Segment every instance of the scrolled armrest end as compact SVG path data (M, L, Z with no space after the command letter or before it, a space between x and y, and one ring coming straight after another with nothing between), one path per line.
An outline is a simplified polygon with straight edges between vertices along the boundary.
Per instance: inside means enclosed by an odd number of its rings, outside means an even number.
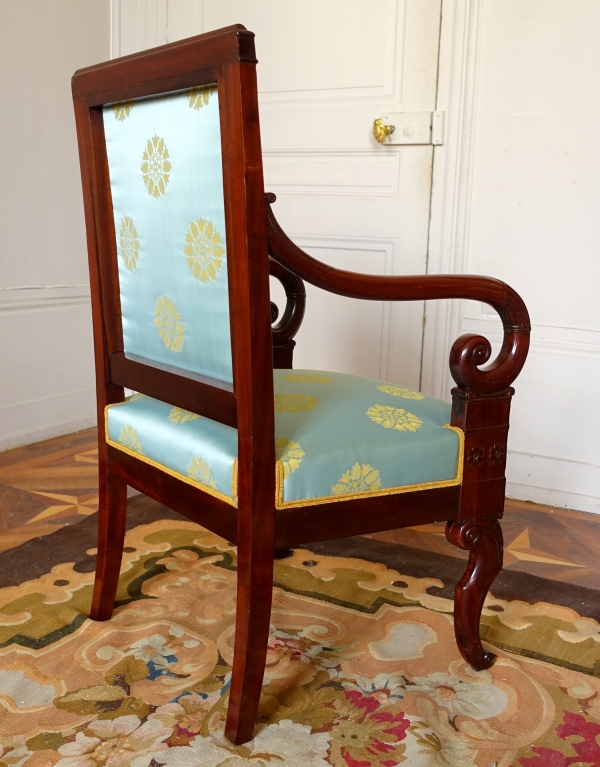
M450 371L457 385L462 388L488 394L506 390L520 373L527 356L529 345L529 328L505 330L503 345L496 359L486 368L480 368L490 359L492 350L490 342L483 336L475 334L465 334L456 339L450 352Z

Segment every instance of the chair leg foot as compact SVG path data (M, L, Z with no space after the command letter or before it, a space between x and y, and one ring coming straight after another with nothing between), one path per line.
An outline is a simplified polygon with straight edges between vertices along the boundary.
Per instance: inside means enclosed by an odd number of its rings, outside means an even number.
M482 648L479 630L482 608L487 593L492 583L502 568L503 556L503 543L501 527L496 517L485 516L448 522L446 528L446 538L454 545L470 552L467 569L455 588L454 615L455 636L459 650L463 658L477 670L482 670L490 667L496 657Z
M274 549L274 559L284 559L293 556L294 552L292 548L288 547L279 547Z
M126 518L127 492L126 483L106 472L103 477L102 472L100 478L98 547L96 572L90 617L95 620L108 620L112 615L119 577L123 551Z
M225 736L237 746L250 741L253 737L262 687L268 643L273 585L273 549L264 552L264 556L257 561L244 567L243 554L239 545L238 550L238 583L236 617L235 647L231 687L225 730Z

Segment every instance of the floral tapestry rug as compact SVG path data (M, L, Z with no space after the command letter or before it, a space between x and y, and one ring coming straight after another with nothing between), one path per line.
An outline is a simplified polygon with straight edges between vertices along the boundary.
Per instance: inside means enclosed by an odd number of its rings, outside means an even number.
M594 674L600 624L566 606L487 597L482 629L488 641L518 650L519 654L496 649L498 657L490 671L474 672L460 657L454 641L451 600L438 594L443 582L435 577L414 577L380 562L322 554L317 548L295 550L293 556L276 562L271 635L255 740L236 748L223 737L231 671L235 610L235 547L191 522L165 517L135 526L127 532L124 562L113 619L105 623L88 620L95 550L91 546L75 561L58 561L38 577L0 589L0 767L244 767L394 767L402 763L414 767L555 767L600 765L600 681ZM44 544L56 559L50 535ZM556 663L539 660L555 652Z

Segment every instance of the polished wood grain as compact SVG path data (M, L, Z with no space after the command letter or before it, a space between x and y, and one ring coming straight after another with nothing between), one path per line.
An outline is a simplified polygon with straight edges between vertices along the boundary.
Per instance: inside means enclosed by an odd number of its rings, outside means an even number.
M429 490L382 496L373 499L362 498L280 510L276 510L275 539L277 546L290 546L317 541L372 533L376 531L452 519L456 518L461 496L461 486L453 486Z
M477 669L484 669L490 667L494 660L493 654L483 649L479 636L479 626L484 600L491 585L502 568L503 552L502 532L498 519L492 516L479 516L467 520L448 522L446 528L446 538L456 546L470 552L467 569L455 588L454 615L455 633L458 647L463 657Z
M114 474L132 487L176 511L194 522L207 528L231 542L235 542L237 538L237 512L234 507L215 497L198 491L195 487L176 478L151 465L145 464L139 466L142 462L132 456L122 452L109 445L107 452Z
M293 339L297 333L304 317L306 302L306 294L303 281L296 275L288 270L272 258L269 258L269 269L270 275L276 278L281 283L286 295L286 305L280 321L272 329L273 355L273 367L277 369L292 369L293 353L296 343ZM276 314L272 316L272 323L276 320L279 313L277 308L273 302L271 307L275 307Z
M144 391L147 395L233 427L237 428L237 401L232 385L225 382L138 356L121 352L112 352L109 360L111 377L114 382L133 391Z
M96 573L90 615L95 620L102 621L111 618L117 589L122 558L125 532L127 497L127 483L112 471L110 465L100 486L99 527Z
M20 545L33 538L38 538L51 534L64 525L74 524L98 510L98 465L96 429L77 434L69 435L0 453L0 552Z
M490 541L502 540L490 532L502 512L506 442L512 383L523 366L528 350L529 320L523 301L507 284L486 277L452 276L379 277L336 270L312 258L289 240L275 219L271 206L276 197L264 194L253 34L237 25L76 72L73 88L84 197L92 299L99 427L99 557L92 613L98 620L110 617L116 591L124 525L126 483L237 543L238 550L238 580L234 661L225 734L236 745L252 739L265 667L273 582L273 557L294 544L443 520L451 522L451 530L476 530L482 542L470 547L471 534L452 533L453 543L470 546L469 567L457 590L456 630L461 652L478 669L491 663L481 646L478 628L482 602L498 562ZM305 311L305 281L336 294L362 299L398 301L464 297L489 303L498 311L504 326L504 341L498 357L486 368L492 349L485 337L469 334L457 339L452 348L449 365L454 379L452 423L465 430L469 467L460 486L275 511L275 464L273 367L291 367L295 338ZM103 104L216 83L219 93L233 373L232 387L124 353L113 212L102 116ZM236 509L142 461L106 445L103 416L106 405L122 401L125 386L238 427L238 496ZM281 321L272 328L269 273L281 282L287 296Z

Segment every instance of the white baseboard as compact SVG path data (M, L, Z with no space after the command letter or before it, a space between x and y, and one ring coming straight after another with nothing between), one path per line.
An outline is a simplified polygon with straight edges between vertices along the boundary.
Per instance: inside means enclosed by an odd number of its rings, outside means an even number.
M553 457L527 454L509 451L507 470L507 484L506 493L508 497L548 505L600 514L600 466L561 459Z
M0 450L5 450L62 435L93 426L96 422L95 385L90 296L87 286L24 288L0 291L0 333L3 355L3 374L0 378Z
M2 432L0 436L0 451L3 451L71 433L95 426L97 421L95 409L95 389L86 389L22 403L9 405L0 409L0 420L2 424Z
M549 490L545 488L540 488L514 483L507 482L506 489L506 496L511 499L523 501L530 501L539 504L587 512L600 515L600 498L596 497L564 492L557 490Z

